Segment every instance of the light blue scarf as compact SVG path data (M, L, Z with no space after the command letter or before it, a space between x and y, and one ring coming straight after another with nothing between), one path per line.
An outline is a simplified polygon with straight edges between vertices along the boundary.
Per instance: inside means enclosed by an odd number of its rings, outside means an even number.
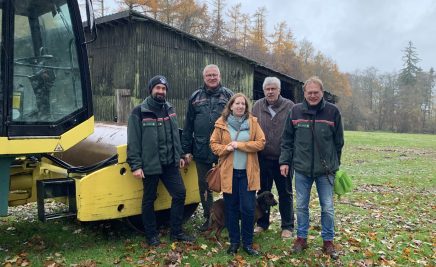
M249 116L245 115L241 117L237 117L231 114L230 114L227 120L228 123L233 129L242 131L247 130L249 130L249 126L248 117Z

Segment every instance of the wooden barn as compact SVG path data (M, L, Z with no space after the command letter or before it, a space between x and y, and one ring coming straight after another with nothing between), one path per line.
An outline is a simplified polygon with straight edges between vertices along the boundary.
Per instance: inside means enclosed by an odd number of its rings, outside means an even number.
M156 20L133 11L126 11L97 19L98 39L88 45L88 51L94 99L94 113L97 121L113 121L116 117L120 123L124 123L132 107L141 102L148 94L147 83L150 78L158 74L166 76L169 82L168 99L176 108L179 121L183 125L187 104L187 100L196 89L203 84L202 71L207 64L217 64L220 68L222 79L222 84L235 92L242 92L253 100L263 97L262 84L265 77L274 76L281 80L283 96L297 102L302 101L302 82L266 67L259 63L165 24Z

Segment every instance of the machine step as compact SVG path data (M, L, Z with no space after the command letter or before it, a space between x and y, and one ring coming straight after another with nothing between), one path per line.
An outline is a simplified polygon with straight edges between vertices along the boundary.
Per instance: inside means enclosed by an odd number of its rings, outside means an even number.
M38 218L41 221L45 222L49 220L70 217L75 217L77 214L76 197L75 180L70 178L56 178L50 179L39 180L36 182L37 188L37 196ZM46 214L45 205L45 199L57 198L58 197L66 197L68 201L68 211Z

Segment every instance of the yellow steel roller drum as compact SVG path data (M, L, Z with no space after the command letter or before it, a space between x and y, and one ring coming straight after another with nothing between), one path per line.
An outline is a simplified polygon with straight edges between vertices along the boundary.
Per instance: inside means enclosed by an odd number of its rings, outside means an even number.
M71 149L57 156L72 165L77 166L88 166L97 163L118 153L118 163L98 170L76 179L77 215L78 220L83 221L93 221L128 217L141 214L142 189L142 182L133 177L130 168L126 162L127 127L125 126L97 123L95 127L95 133ZM200 201L196 167L192 161L188 168L180 169L186 188L185 217L190 217L194 212ZM157 196L155 203L155 210L160 211L157 215L158 221L162 222L166 220L166 215L169 210L171 202L171 197L161 182L159 182Z

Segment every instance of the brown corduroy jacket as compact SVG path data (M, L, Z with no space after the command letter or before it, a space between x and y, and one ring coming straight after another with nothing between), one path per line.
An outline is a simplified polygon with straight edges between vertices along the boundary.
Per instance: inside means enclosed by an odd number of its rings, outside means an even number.
M221 161L221 168L220 172L221 176L221 190L225 193L232 193L233 163L233 152L227 151L226 146L232 142L227 124L223 117L220 117L215 123L215 127L210 140L210 144L212 152L219 157L219 161ZM247 153L247 164L246 168L248 180L248 191L260 190L260 173L257 152L262 150L265 145L265 136L255 116L249 115L249 132L250 140L245 142L238 142L238 150L242 151Z
M259 153L262 157L271 160L278 160L280 156L280 149L281 139L286 120L289 114L289 112L294 104L292 101L281 96L280 96L276 103L272 107L276 114L273 119L270 112L268 109L268 101L264 98L257 100L253 107L252 112L254 116L258 118L261 127L265 134L266 138L266 144L264 150Z

